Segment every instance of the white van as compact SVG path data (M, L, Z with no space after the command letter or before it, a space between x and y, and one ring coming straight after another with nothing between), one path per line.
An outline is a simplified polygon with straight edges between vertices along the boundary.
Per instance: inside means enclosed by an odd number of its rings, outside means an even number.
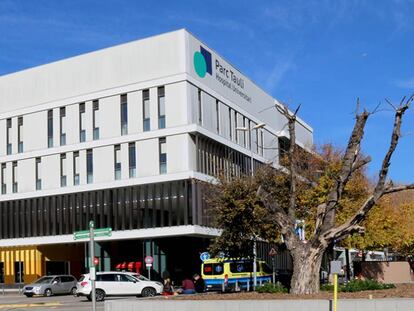
M161 293L163 290L163 284L159 282L145 280L134 277L131 273L123 272L97 272L95 285L96 289L96 301L103 301L106 296L138 296L147 297L154 296ZM89 274L83 274L77 284L76 296L86 296L88 300L91 300L91 283Z

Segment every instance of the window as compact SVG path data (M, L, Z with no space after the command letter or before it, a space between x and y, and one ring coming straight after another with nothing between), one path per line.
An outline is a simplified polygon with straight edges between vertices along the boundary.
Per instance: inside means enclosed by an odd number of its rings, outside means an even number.
M93 140L97 140L100 138L99 127L99 102L98 100L94 100L93 103Z
M133 143L129 143L128 147L129 159L129 177L132 178L136 177L136 149L135 142L131 142Z
M158 90L158 125L159 129L162 129L166 127L165 114L165 88L163 87L159 87Z
M232 122L232 116L231 118L232 112L232 110L229 106L228 111L228 120L229 124L228 122L229 126L229 139L232 140L232 124L231 120Z
M85 111L85 103L80 103L79 106L79 134L80 142L85 142L86 140L86 134L85 125L86 119L85 121L86 116Z
M35 167L36 185L36 190L41 190L42 186L41 181L41 158L39 157L35 159Z
M247 261L242 261L238 262L230 262L230 271L233 273L249 273L253 272L253 262Z
M121 149L120 145L115 145L114 148L114 164L115 180L117 180L121 179Z
M149 94L149 90L143 90L143 131L150 131L150 107Z
M80 176L79 167L80 169L79 162L79 152L74 152L73 155L73 159L74 177L74 185L79 185L80 183Z
M60 179L61 187L66 187L67 185L67 163L66 154L61 154L60 157Z
M216 100L216 133L219 134L220 134L220 115L219 110L220 104L218 100Z
M93 182L93 153L92 149L88 149L86 153L87 178L87 182L88 184Z
M199 88L198 90L197 102L198 104L198 124L202 125L202 96L201 91Z
M61 107L60 110L60 144L61 146L66 145L66 111L65 107Z
M264 134L263 130L259 130L258 133L259 146L258 147L260 156L261 155L263 155L264 147Z
M13 193L17 193L18 192L17 175L17 161L14 161L12 164L12 189Z
M48 117L47 121L48 131L47 129L48 141L48 148L54 147L53 146L53 110L48 110L47 115L48 113L47 119Z
M12 145L10 141L10 136L11 132L12 122L11 118L10 118L6 120L6 127L7 127L6 131L6 135L7 151L7 155L13 154L12 153Z
M127 96L128 95L124 94L122 95L121 96L121 135L124 135L128 134L128 111L127 100Z
M6 184L5 179L6 181L6 163L2 163L1 166L1 192L2 194L6 194L7 190Z
M238 114L235 110L234 113L234 120L233 118L234 124L234 132L235 130L234 134L235 142L238 143L239 141L239 134L238 132L240 131L237 131L238 124L237 120L238 122Z
M219 275L223 274L223 263L213 263L211 264L203 264L203 273L206 275Z
M281 160L286 156L288 155L289 150L290 146L290 142L289 138L283 136L279 136L281 137L278 137L279 160Z
M18 153L22 153L23 151L23 117L18 117L18 134L17 132L18 140Z
M107 282L116 282L117 280L116 275L114 274L98 274L96 277L96 281Z
M159 154L160 170L160 174L166 174L167 172L167 162L166 143L166 139L165 137L163 138L159 138Z

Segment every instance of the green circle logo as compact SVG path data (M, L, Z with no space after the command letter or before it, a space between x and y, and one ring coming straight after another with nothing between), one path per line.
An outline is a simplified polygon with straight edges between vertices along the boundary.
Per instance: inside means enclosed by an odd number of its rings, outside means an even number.
M204 78L206 74L207 70L207 66L206 61L204 57L200 52L196 51L194 54L193 62L194 64L194 68L196 72L199 77Z

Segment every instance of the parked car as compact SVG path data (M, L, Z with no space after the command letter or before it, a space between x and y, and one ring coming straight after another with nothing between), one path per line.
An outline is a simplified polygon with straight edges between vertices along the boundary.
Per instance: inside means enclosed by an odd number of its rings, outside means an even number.
M24 286L23 290L23 294L29 297L36 295L43 295L48 297L57 294L76 294L76 286L77 282L76 278L70 275L51 275L49 276L44 276L38 279L34 282L30 284Z
M154 296L161 293L163 289L163 283L151 281L137 278L131 275L131 273L125 272L97 272L95 285L96 301L103 301L108 296L138 296L147 297ZM83 274L77 284L77 296L85 296L89 300L91 300L91 287L90 274Z

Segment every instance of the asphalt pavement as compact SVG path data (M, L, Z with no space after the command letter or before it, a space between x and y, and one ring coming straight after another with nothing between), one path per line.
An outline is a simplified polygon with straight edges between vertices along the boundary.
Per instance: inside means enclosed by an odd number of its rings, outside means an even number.
M0 295L0 311L9 310L29 310L33 311L40 310L45 311L66 310L79 311L88 310L92 310L92 303L83 297L74 297L69 295L63 296L41 297L43 296L28 298L22 295L14 294L9 294L5 295ZM97 311L104 311L104 302L97 302ZM106 298L109 299L131 299L131 297L126 298Z

